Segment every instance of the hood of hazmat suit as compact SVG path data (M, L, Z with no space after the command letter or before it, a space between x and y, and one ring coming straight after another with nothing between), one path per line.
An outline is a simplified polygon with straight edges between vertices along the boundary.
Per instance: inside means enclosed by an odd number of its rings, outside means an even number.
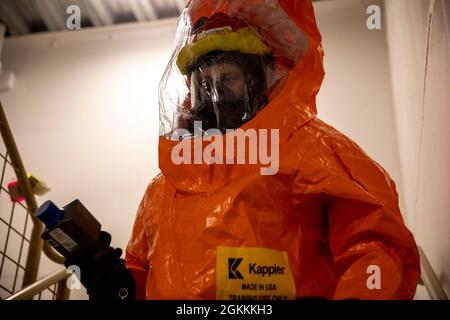
M329 299L412 299L420 276L419 257L414 238L402 220L395 184L386 171L350 139L317 118L315 98L324 76L322 47L311 0L195 0L188 3L179 21L174 52L160 83L159 105L160 109L159 174L150 183L139 207L126 253L126 263L146 299L296 299L304 297L319 297Z

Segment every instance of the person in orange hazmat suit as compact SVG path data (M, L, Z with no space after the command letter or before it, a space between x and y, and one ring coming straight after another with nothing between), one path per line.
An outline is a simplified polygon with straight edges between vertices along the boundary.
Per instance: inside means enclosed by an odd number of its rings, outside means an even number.
M315 98L324 76L321 37L317 27L311 0L257 0L253 1L195 0L189 2L179 21L175 50L160 83L160 117L159 164L161 171L148 186L138 210L125 258L126 266L134 276L139 299L298 299L304 297L316 297L328 299L413 299L420 275L419 258L415 240L401 218L395 184L386 171L351 140L317 118ZM273 170L263 171L264 161L252 159L250 148L263 145L261 141L269 142L271 154L277 157L277 167ZM236 144L238 131L247 135ZM262 139L245 144L256 136ZM239 152L249 152L239 160ZM267 132L275 133L267 140Z

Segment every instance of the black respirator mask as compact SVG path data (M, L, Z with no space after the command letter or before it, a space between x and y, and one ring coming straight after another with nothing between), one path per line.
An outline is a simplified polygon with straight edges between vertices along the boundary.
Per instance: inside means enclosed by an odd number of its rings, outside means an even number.
M214 128L224 133L228 130L238 128L254 117L257 111L267 103L265 77L262 57L257 55L245 54L238 52L213 52L200 58L190 75L190 81L191 107L187 121L189 131L193 132L194 121L201 121L201 127L203 131Z

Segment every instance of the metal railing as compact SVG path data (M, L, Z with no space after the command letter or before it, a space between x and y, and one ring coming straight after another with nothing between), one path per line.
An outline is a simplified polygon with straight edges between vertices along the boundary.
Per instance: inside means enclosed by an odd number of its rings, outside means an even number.
M419 246L419 250L421 269L421 281L425 287L429 296L431 300L448 300L448 297L445 292L440 282L429 261L422 248Z
M7 300L28 300L32 299L37 296L38 299L40 300L43 291L47 290L52 293L53 299L60 300L68 300L70 291L68 287L66 282L68 277L70 276L65 268L61 268L55 272L27 286L21 290L6 299Z
M0 151L1 170L0 185L0 203L1 207L0 224L0 233L2 237L0 243L0 298L12 295L16 292L16 288L22 288L35 283L37 278L39 265L42 251L51 260L59 264L63 264L64 258L49 245L40 238L44 227L34 214L37 209L37 204L29 182L27 174L16 145L1 102L0 103L0 130L4 147ZM8 173L14 174L24 198L24 203L11 201L9 191L5 185ZM50 290L54 295L63 294L64 290Z

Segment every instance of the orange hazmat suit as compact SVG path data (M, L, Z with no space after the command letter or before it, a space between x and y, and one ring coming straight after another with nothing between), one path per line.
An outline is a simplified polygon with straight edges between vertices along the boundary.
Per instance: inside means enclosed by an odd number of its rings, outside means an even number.
M420 276L419 257L414 238L405 225L399 207L395 184L386 171L366 154L356 143L317 118L315 98L324 77L321 37L317 27L311 0L248 1L199 0L189 2L180 20L175 51L161 84L160 101L171 95L170 79L176 74L183 79L176 61L181 49L192 43L192 25L202 17L208 18L219 13L245 20L259 33L271 49L275 59L274 77L279 79L270 94L268 103L254 118L242 125L241 129L279 129L279 169L275 175L261 175L261 164L214 163L175 164L171 157L173 148L181 143L190 144L193 140L173 141L166 135L174 126L175 108L168 108L169 102L160 104L162 130L159 143L159 164L161 172L149 185L139 207L126 253L126 265L133 273L144 298L151 299L295 299L303 297L321 297L329 299L412 299Z

